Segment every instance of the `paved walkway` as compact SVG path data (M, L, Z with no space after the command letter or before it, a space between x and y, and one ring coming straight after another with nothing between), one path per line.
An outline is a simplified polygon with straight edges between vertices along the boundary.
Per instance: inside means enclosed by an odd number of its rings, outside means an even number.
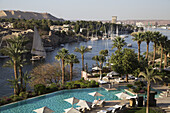
M168 113L170 113L170 95L169 93L167 98L166 95L166 93L164 93L164 96L163 94L161 98L159 98L155 99L157 100L157 106L158 106L163 109ZM170 87L169 89L167 86L155 86L152 88L160 90L163 92L167 92L166 91L168 88L170 91Z

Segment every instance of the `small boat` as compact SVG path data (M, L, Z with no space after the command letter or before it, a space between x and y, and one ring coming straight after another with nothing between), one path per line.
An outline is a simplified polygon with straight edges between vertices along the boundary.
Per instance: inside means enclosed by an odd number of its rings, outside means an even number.
M60 44L61 47L64 47L64 44Z
M88 46L87 48L92 49L92 46Z
M55 50L51 47L45 47L45 51L48 52L54 51Z
M127 35L120 35L121 38L127 38L129 36Z
M132 44L130 43L126 45L129 47L132 47Z
M36 27L34 27L34 32L33 43L31 52L33 55L31 59L29 60L35 61L39 60L47 58L46 57L46 52L44 46L43 46L41 38Z

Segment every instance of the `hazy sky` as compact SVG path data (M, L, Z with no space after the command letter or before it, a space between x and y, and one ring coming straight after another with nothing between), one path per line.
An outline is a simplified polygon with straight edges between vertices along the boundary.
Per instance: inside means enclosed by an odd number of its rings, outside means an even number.
M170 0L0 0L0 10L16 10L29 11L42 12L46 12L50 13L55 16L58 17L70 20L111 20L112 15L113 16L118 16L118 20L135 19L169 19L170 21Z

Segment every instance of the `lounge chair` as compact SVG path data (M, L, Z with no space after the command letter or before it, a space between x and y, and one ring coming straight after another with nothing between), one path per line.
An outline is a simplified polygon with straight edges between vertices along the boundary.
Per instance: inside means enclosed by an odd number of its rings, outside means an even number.
M99 80L97 81L101 84L106 84L108 82L103 80Z
M111 107L106 109L108 112L116 113L120 108L122 106L116 105Z
M97 104L99 106L103 107L105 102L105 98L104 100L100 100Z
M112 113L117 113L120 109L120 107L114 109L113 108Z
M124 83L126 81L122 80L121 79L121 78L113 80L118 83Z
M107 111L105 110L100 110L100 111L96 113L107 113Z

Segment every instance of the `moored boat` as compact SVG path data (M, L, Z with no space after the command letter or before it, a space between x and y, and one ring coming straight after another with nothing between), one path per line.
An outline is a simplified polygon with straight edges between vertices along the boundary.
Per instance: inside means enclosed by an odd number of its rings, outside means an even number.
M42 59L45 59L46 57L46 52L44 46L43 46L41 38L36 27L34 27L34 32L33 43L31 52L33 55L31 59L30 60L34 61Z
M132 44L130 43L126 45L129 47L132 47Z

